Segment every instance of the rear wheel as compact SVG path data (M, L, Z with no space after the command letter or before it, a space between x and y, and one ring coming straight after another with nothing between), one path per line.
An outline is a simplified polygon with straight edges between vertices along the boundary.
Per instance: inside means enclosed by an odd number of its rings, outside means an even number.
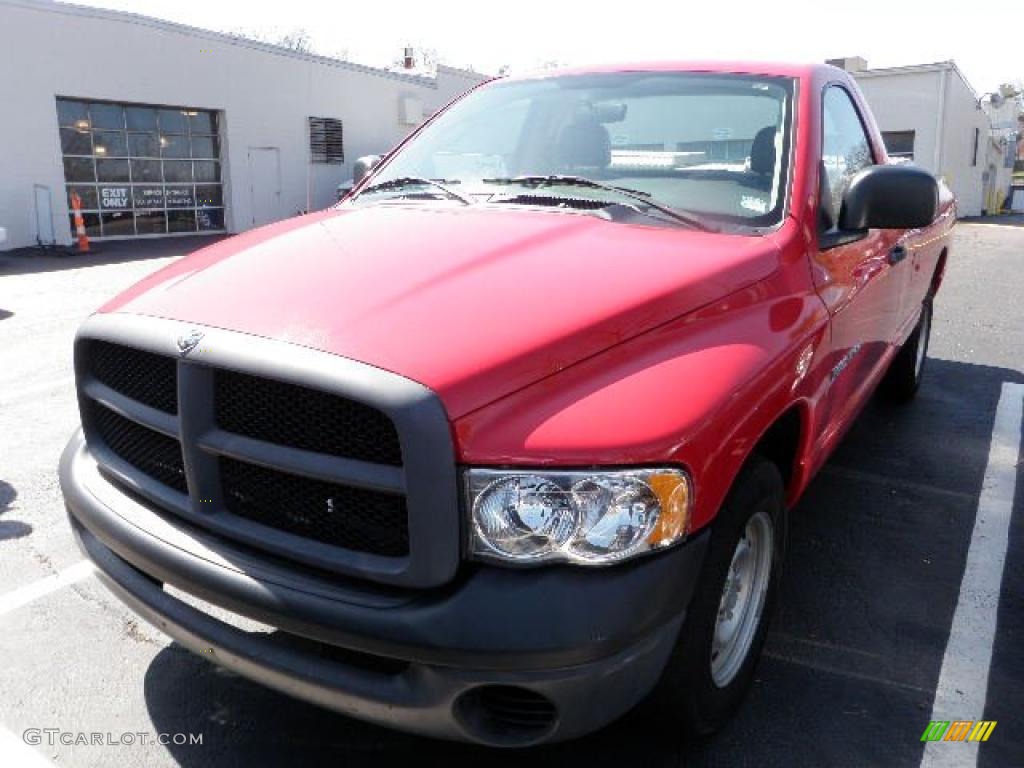
M883 390L893 401L906 402L913 398L919 389L927 359L927 352L930 336L932 313L932 301L925 301L922 306L919 322L912 333L895 356L883 381Z
M664 733L702 737L714 733L733 715L750 687L767 629L768 619L776 602L786 545L787 523L782 480L776 465L757 456L742 471L714 523L700 581L669 665L651 701L655 716L661 721Z

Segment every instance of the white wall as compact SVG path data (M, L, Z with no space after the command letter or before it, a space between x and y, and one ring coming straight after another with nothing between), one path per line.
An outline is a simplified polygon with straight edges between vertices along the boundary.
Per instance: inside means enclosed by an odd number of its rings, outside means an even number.
M54 229L59 243L71 243L55 102L57 96L222 110L222 156L229 231L249 228L253 219L247 164L248 147L279 147L281 162L281 217L331 204L337 184L351 176L352 162L360 155L389 149L412 129L399 120L399 97L414 96L423 103L426 116L485 77L441 66L437 78L413 77L307 55L132 15L31 0L0 0L0 111L0 131L0 224L9 230L5 249L35 244L37 233L32 186L40 183L51 189ZM342 118L344 125L345 165L310 165L307 120L308 116Z
M987 148L989 139L990 123L987 116L978 106L976 95L962 79L951 72L948 79L945 114L946 118L942 152L942 174L957 197L961 216L979 216L984 206L984 183L983 178L987 165ZM979 137L976 157L974 139L976 129Z
M920 72L893 76L865 76L861 73L853 73L859 87L874 115L880 131L915 131L914 162L933 173L937 172L936 142L937 128L936 116L939 108L939 72Z
M984 112L978 109L975 94L953 68L948 68L886 73L878 70L852 73L872 110L881 132L915 130L914 162L946 180L958 200L960 216L980 215L982 208L983 186L982 176L985 169L989 124ZM980 130L977 164L973 164L974 128Z

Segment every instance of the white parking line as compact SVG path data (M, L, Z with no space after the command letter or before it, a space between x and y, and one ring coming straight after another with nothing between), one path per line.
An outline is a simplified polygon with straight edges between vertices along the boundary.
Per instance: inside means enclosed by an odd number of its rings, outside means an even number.
M54 764L36 750L31 747L19 736L0 726L0 765L24 767L29 768L51 768Z
M82 579L93 573L93 564L89 561L83 560L54 575L42 579L8 593L0 595L0 617L39 598Z
M995 635L998 603L1008 543L1008 530L1013 507L1024 411L1024 385L1006 382L1003 386L997 408L988 459L958 600L936 690L931 720L983 720L987 693L987 685ZM939 741L926 743L921 762L921 766L974 766L977 762L979 742L953 743Z

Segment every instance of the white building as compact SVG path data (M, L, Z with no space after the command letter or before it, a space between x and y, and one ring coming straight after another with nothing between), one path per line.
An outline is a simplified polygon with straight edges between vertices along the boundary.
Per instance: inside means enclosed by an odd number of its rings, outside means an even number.
M979 97L953 61L879 69L868 69L865 59L852 57L828 61L849 71L853 75L873 112L891 156L907 158L945 180L957 197L960 216L979 216L985 208L989 169L994 161L995 150L991 148L989 119L981 107Z
M8 234L0 249L72 241L71 192L79 196L89 237L116 238L242 230L331 204L338 184L350 177L352 164L361 155L387 151L428 115L485 78L479 74L440 66L433 77L372 68L141 16L37 0L0 0L0 113L0 146L6 148L0 161L0 225Z

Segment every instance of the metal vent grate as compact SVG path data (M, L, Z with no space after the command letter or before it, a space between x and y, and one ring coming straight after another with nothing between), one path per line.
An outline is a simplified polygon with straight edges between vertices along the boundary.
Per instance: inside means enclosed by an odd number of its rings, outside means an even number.
M114 454L146 475L167 486L182 493L188 492L180 443L176 440L142 426L91 400L85 400L85 421L90 429Z
M311 162L321 164L339 164L344 162L343 124L341 120L332 118L309 117Z
M399 557L409 554L407 510L403 497L298 476L222 457L219 461L222 488L226 509L233 514L260 524L296 535L352 550L385 556Z
M227 431L268 442L320 453L394 466L403 464L398 434L392 421L385 415L372 407L338 396L301 386L226 370L218 370L215 375L215 409L217 425Z
M177 412L176 383L176 362L173 358L97 340L87 340L81 343L80 351L86 372L100 382L121 394L151 407L173 414Z

